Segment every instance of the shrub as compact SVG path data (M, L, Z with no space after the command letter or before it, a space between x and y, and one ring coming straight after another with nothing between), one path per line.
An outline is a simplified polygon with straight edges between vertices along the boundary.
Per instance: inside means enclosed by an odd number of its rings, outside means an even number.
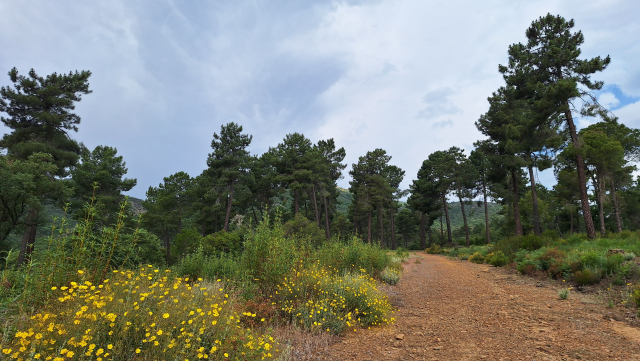
M191 253L195 252L201 244L201 237L200 233L197 229L193 228L185 228L179 233L174 237L173 244L171 251L174 256L179 258Z
M309 330L324 330L338 334L349 328L359 326L370 326L391 323L395 320L390 315L392 308L384 294L377 289L375 281L363 273L348 273L340 275L318 267L294 271L294 276L286 279L283 283L277 286L277 291L273 296L284 315L297 325Z
M261 223L253 234L249 235L244 244L244 251L240 260L241 266L251 278L257 280L261 287L266 290L271 290L278 284L282 283L287 275L291 272L299 257L297 250L293 241L286 238L281 225L277 221L272 229L269 226L269 218Z
M529 275L533 275L538 272L538 267L537 265L534 261L527 257L522 262L518 263L517 268L517 269L520 273Z
M523 236L521 241L520 248L531 251L537 250L543 247L544 243L544 239L541 237L536 236L532 234L528 234L530 235Z
M3 353L18 359L51 359L55 357L79 359L154 360L211 358L220 359L224 357L250 359L271 358L274 351L274 341L270 336L257 334L238 326L240 319L220 284L190 283L190 279L171 278L169 271L145 267L137 271L113 271L112 278L96 284L79 277L74 282L54 288L56 298L48 308L37 313L10 340L0 346Z
M464 253L461 253L457 255L457 258L461 260L468 260L470 256L468 254Z
M567 288L560 289L558 292L558 295L560 299L565 300L569 298L571 287Z
M516 254L520 248L522 241L522 237L514 236L512 237L507 237L500 240L495 244L493 246L493 251L502 251L505 255L510 256Z
M285 237L289 238L293 238L300 241L305 241L309 244L316 247L320 246L324 242L326 241L326 234L319 228L318 224L307 219L301 213L297 213L293 219L285 223L283 227Z
M469 261L475 263L480 264L484 263L485 259L485 258L480 252L476 252L468 258Z
M429 254L440 254L442 251L442 247L434 243L431 247L427 248L426 251Z
M203 278L208 280L225 279L232 279L240 281L243 276L237 259L225 254L210 256L205 255L201 247L197 251L184 257L179 264L175 267L175 271L178 276L196 278Z
M223 230L213 234L207 235L199 240L205 255L209 256L222 253L231 253L238 254L242 249L242 241L240 235L234 232L227 232Z
M400 273L395 269L387 267L380 274L380 279L384 282L391 285L395 285L400 279Z
M635 259L636 255L632 252L628 252L624 254L624 257L625 261L630 261L634 259Z
M582 286L585 285L590 285L595 284L600 282L601 278L601 272L598 270L594 270L586 268L581 271L576 271L574 275L575 280L577 284Z
M485 260L487 263L497 267L501 267L506 265L509 261L508 257L502 252L501 251L498 251L491 253L486 256Z
M322 245L315 253L316 256L322 266L330 269L334 269L339 272L361 272L362 270L372 277L378 277L381 271L388 267L400 267L400 262L393 264L391 255L387 254L387 251L381 248L376 244L369 244L365 243L358 238L354 236L346 243L333 240Z

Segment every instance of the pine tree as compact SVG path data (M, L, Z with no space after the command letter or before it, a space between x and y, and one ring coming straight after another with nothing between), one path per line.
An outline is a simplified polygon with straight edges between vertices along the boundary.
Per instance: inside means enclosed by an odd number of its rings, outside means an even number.
M76 200L75 209L81 209L83 204L93 196L94 196L104 224L108 224L114 221L117 213L124 198L122 192L130 191L137 183L137 179L124 178L128 170L122 156L117 156L117 149L109 146L97 146L92 152L83 147L80 164L73 168L71 173L75 191Z
M75 102L81 101L81 94L90 94L88 79L91 75L90 71L71 72L67 75L54 73L44 78L38 76L32 68L27 77L20 75L15 67L7 73L14 85L0 88L0 111L8 114L8 118L0 117L0 121L13 131L4 135L0 142L0 149L6 149L9 157L13 159L26 160L35 153L43 153L51 155L52 162L58 167L54 176L61 177L66 176L70 167L74 166L78 159L81 150L79 144L68 136L68 131L77 131L81 118L72 112L75 108ZM26 222L27 228L24 234L18 263L28 262L35 243L35 238L38 221L38 207L30 207Z
M580 31L574 33L570 32L574 26L574 20L567 21L562 17L549 14L533 22L526 32L527 44L514 44L509 47L509 65L498 67L508 85L515 87L518 91L518 97L535 100L535 111L539 116L548 118L560 115L564 118L573 146L577 149L581 146L573 119L571 105L574 99L579 98L585 102L583 109L587 112L593 108L595 97L589 92L601 89L604 83L600 81L592 82L591 75L606 68L610 62L610 57L603 58L597 57L585 60L578 59L581 53L579 46L584 42L584 37ZM581 197L582 208L588 236L591 240L596 237L595 230L591 216L587 191L587 183L582 153L578 151L575 154Z
M224 222L224 230L229 231L229 223L234 197L234 191L238 182L242 181L245 178L248 171L251 159L249 153L246 149L250 144L252 140L252 136L241 133L243 129L241 125L231 122L221 127L220 135L214 133L214 138L211 144L213 151L208 158L207 163L217 184L224 189L224 197L226 201L226 212Z

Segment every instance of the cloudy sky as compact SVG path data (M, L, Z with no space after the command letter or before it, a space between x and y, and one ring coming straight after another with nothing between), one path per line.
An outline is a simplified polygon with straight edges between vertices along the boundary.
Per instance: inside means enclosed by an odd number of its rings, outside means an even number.
M533 20L549 12L575 19L576 27L584 33L583 57L611 55L611 66L595 77L607 83L599 98L628 126L640 127L640 8L636 0L483 0L459 0L291 1L287 0L99 1L20 1L0 0L0 87L11 84L6 73L15 66L24 75L33 67L39 75L90 69L92 94L85 96L76 109L83 121L74 137L91 148L101 144L116 147L127 163L130 177L138 178L138 185L129 194L143 198L149 185L157 186L164 177L181 170L195 177L205 168L213 133L227 122L238 122L253 138L251 153L260 154L281 141L286 133L302 132L313 141L332 138L347 151L348 165L371 149L384 148L407 174L403 186L408 187L423 160L432 152L456 145L468 151L481 136L473 124L488 107L486 98L504 82L496 68L506 62L508 45L525 41L524 31ZM543 184L553 184L552 172L539 173ZM584 126L593 120L583 119L578 126ZM348 188L348 175L340 184Z

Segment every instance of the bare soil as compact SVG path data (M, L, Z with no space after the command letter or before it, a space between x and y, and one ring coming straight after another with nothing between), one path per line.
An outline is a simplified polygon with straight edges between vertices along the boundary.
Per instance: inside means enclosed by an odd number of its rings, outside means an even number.
M625 311L613 312L593 296L572 292L568 300L562 300L557 296L560 285L519 275L507 269L476 264L423 253L411 255L405 264L402 278L397 286L390 286L385 289L397 311L395 325L349 333L345 336L324 340L322 349L315 357L310 349L307 359L346 360L640 360L640 330L623 321L616 321Z

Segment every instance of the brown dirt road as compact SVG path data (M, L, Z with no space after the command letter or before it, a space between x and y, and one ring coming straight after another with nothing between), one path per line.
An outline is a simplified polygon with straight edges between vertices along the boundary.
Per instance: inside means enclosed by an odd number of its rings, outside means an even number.
M402 278L398 285L387 290L394 305L398 308L395 325L384 328L358 331L341 338L327 350L330 359L341 360L596 360L640 360L640 330L609 318L603 305L573 293L568 300L559 300L556 286L515 274L504 269L420 253L410 256L405 264Z

